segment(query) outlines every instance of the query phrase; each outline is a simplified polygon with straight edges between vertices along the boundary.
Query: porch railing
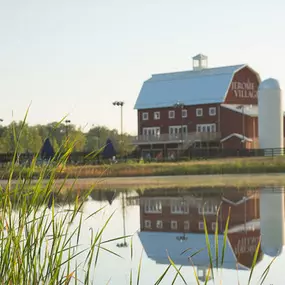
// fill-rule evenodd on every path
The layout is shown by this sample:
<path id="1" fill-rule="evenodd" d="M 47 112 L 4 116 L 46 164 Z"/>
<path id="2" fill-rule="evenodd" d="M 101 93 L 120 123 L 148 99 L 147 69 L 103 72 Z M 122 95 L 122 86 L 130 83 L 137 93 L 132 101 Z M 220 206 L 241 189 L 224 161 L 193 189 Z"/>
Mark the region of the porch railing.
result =
<path id="1" fill-rule="evenodd" d="M 221 134 L 218 132 L 190 132 L 192 133 L 182 134 L 184 135 L 178 134 L 172 134 L 166 133 L 168 134 L 152 135 L 140 135 L 136 137 L 133 141 L 134 144 L 145 144 L 150 143 L 154 144 L 165 143 L 188 143 L 198 141 L 205 142 L 212 141 L 216 141 L 221 139 Z"/>

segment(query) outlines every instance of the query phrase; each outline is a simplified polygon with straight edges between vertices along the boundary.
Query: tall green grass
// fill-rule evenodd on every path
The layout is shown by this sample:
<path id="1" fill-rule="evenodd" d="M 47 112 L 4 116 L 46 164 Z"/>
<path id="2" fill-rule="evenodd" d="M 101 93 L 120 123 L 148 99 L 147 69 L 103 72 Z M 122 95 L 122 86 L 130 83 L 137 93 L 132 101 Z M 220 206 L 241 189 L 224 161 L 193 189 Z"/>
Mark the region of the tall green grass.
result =
<path id="1" fill-rule="evenodd" d="M 99 256 L 102 251 L 107 252 L 111 255 L 122 257 L 117 253 L 110 250 L 105 246 L 111 242 L 128 238 L 127 236 L 115 237 L 109 240 L 103 240 L 103 234 L 114 214 L 110 215 L 97 232 L 90 231 L 90 238 L 89 245 L 84 247 L 80 243 L 80 237 L 85 221 L 96 216 L 103 208 L 95 211 L 86 218 L 83 214 L 83 206 L 93 188 L 83 192 L 76 192 L 71 207 L 57 207 L 55 197 L 60 194 L 68 177 L 66 176 L 61 185 L 55 189 L 55 180 L 59 173 L 64 170 L 69 155 L 72 151 L 76 143 L 67 140 L 59 149 L 54 158 L 39 170 L 37 166 L 37 154 L 34 158 L 29 168 L 24 168 L 21 172 L 21 167 L 17 166 L 17 152 L 20 143 L 21 131 L 18 133 L 14 132 L 16 149 L 14 157 L 9 169 L 9 173 L 6 185 L 1 189 L 0 202 L 0 284 L 16 284 L 20 285 L 33 284 L 96 284 L 96 268 L 100 261 Z M 178 267 L 169 255 L 169 265 L 154 284 L 160 284 L 166 277 L 171 267 L 176 274 L 171 284 L 175 284 L 176 280 L 181 279 L 187 285 L 186 279 L 181 272 L 182 266 Z M 204 218 L 206 242 L 210 265 L 208 270 L 206 284 L 210 275 L 214 275 L 214 264 L 208 236 L 206 219 Z M 139 262 L 135 284 L 141 284 L 141 274 L 144 274 L 142 253 Z M 220 268 L 222 271 L 226 241 L 227 229 L 230 217 L 229 215 L 225 232 Z M 134 271 L 130 270 L 130 284 L 133 284 Z M 268 273 L 271 263 L 261 277 L 263 281 Z M 130 246 L 132 260 L 134 250 L 132 240 Z M 251 278 L 256 262 L 256 254 L 252 266 Z M 17 168 L 16 183 L 12 184 Z M 190 258 L 199 253 L 202 249 L 197 252 L 191 253 Z M 33 181 L 35 171 L 37 175 L 37 180 Z M 200 284 L 197 275 L 194 271 L 198 285 Z M 215 235 L 219 235 L 217 229 Z M 47 177 L 49 182 L 44 181 Z"/>

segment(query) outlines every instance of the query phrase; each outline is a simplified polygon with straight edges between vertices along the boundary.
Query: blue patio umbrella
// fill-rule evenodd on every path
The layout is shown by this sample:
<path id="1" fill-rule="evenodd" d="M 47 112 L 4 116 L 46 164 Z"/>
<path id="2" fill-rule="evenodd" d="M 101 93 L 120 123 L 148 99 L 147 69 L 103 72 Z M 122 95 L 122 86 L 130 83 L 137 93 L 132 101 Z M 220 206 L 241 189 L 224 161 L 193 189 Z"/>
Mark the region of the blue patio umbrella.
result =
<path id="1" fill-rule="evenodd" d="M 41 150 L 41 158 L 44 159 L 48 159 L 46 160 L 53 158 L 53 157 L 55 153 L 50 141 L 48 137 L 44 142 L 44 143 Z"/>
<path id="2" fill-rule="evenodd" d="M 111 140 L 109 139 L 107 139 L 106 144 L 102 153 L 102 156 L 107 159 L 110 158 L 111 158 L 116 155 L 116 151 Z"/>

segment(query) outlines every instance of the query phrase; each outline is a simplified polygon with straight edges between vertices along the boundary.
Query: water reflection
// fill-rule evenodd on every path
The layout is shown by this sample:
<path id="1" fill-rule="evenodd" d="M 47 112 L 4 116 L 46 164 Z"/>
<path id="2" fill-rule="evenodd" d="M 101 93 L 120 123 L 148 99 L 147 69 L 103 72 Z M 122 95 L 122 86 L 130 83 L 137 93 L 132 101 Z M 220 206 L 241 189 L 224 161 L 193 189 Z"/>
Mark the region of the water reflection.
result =
<path id="1" fill-rule="evenodd" d="M 270 256 L 276 256 L 281 254 L 283 248 L 284 242 L 284 187 L 276 187 L 272 188 L 268 187 L 263 187 L 260 192 L 260 208 L 261 216 L 260 214 L 261 240 L 261 246 L 264 252 L 265 253 Z"/>
<path id="2" fill-rule="evenodd" d="M 198 275 L 201 281 L 205 279 L 205 275 L 210 264 L 204 231 L 203 212 L 206 218 L 206 222 L 209 235 L 209 240 L 215 266 L 218 259 L 218 265 L 221 266 L 221 260 L 224 237 L 224 232 L 230 208 L 231 209 L 228 233 L 226 242 L 227 246 L 224 254 L 224 268 L 233 269 L 246 270 L 251 267 L 254 255 L 259 242 L 260 232 L 260 208 L 259 204 L 260 196 L 258 191 L 239 191 L 232 189 L 227 189 L 227 191 L 214 191 L 210 189 L 205 189 L 196 191 L 192 189 L 189 191 L 171 191 L 167 192 L 164 190 L 150 191 L 146 191 L 139 197 L 140 213 L 140 231 L 138 234 L 144 249 L 148 257 L 159 264 L 169 264 L 168 254 L 177 265 L 193 265 L 197 266 Z M 215 235 L 216 225 L 218 226 L 218 255 L 215 254 Z M 263 253 L 259 250 L 257 261 L 258 262 L 262 259 Z M 220 208 L 216 224 L 217 210 L 220 206 Z M 185 249 L 189 249 L 184 253 Z"/>
<path id="3" fill-rule="evenodd" d="M 264 271 L 274 256 L 282 255 L 272 265 L 277 268 L 273 276 L 268 275 L 266 284 L 285 284 L 280 279 L 284 262 L 282 252 L 284 241 L 284 187 L 264 187 L 255 189 L 216 188 L 176 189 L 161 189 L 125 191 L 113 189 L 107 190 L 95 190 L 90 193 L 89 199 L 83 208 L 84 213 L 88 216 L 101 207 L 106 206 L 107 216 L 117 211 L 108 228 L 105 239 L 110 239 L 135 233 L 133 238 L 134 258 L 134 270 L 138 269 L 141 247 L 143 248 L 143 267 L 141 284 L 153 284 L 164 271 L 169 263 L 169 255 L 176 265 L 185 267 L 187 284 L 196 284 L 193 273 L 189 273 L 189 268 L 196 270 L 200 281 L 205 281 L 210 261 L 204 232 L 203 211 L 205 215 L 214 268 L 217 260 L 220 269 L 225 230 L 229 211 L 230 216 L 223 267 L 223 284 L 237 284 L 237 278 L 236 270 L 239 270 L 240 284 L 247 282 L 253 259 L 261 237 L 261 246 L 257 256 L 257 266 L 254 273 L 254 280 L 258 281 Z M 126 261 L 126 265 L 122 261 L 114 260 L 108 255 L 104 255 L 98 269 L 98 284 L 106 284 L 111 277 L 114 282 L 109 284 L 129 284 L 126 280 L 126 275 L 130 268 L 129 260 L 131 247 L 129 239 L 123 239 L 119 244 L 117 240 L 109 246 L 111 250 L 123 256 Z M 82 231 L 83 242 L 89 243 L 90 227 L 96 232 L 98 224 L 101 220 L 96 216 L 85 222 L 86 229 Z M 74 192 L 66 196 L 54 195 L 55 203 L 72 203 L 78 193 Z M 218 228 L 218 253 L 216 257 L 215 240 L 216 224 Z M 167 275 L 164 284 L 172 284 L 173 277 Z M 219 208 L 217 223 L 215 217 Z M 85 192 L 81 191 L 82 198 Z M 178 279 L 176 284 L 180 284 Z"/>

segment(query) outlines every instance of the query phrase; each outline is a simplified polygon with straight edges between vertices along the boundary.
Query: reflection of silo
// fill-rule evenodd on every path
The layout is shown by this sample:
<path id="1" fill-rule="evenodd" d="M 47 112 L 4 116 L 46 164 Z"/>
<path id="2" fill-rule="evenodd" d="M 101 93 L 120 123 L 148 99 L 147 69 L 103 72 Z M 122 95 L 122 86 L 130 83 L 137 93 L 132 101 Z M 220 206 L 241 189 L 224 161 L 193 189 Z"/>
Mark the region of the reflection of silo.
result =
<path id="1" fill-rule="evenodd" d="M 264 253 L 271 256 L 276 256 L 280 254 L 282 250 L 284 243 L 284 187 L 277 187 L 271 188 L 270 186 L 266 188 L 262 188 L 260 192 L 260 220 L 261 242 L 261 248 Z"/>
<path id="2" fill-rule="evenodd" d="M 259 110 L 258 121 L 259 146 L 261 149 L 272 148 L 283 148 L 283 103 L 282 92 L 278 81 L 274 79 L 270 78 L 265 80 L 260 84 L 258 94 L 258 106 Z M 272 152 L 269 154 L 272 155 Z"/>

